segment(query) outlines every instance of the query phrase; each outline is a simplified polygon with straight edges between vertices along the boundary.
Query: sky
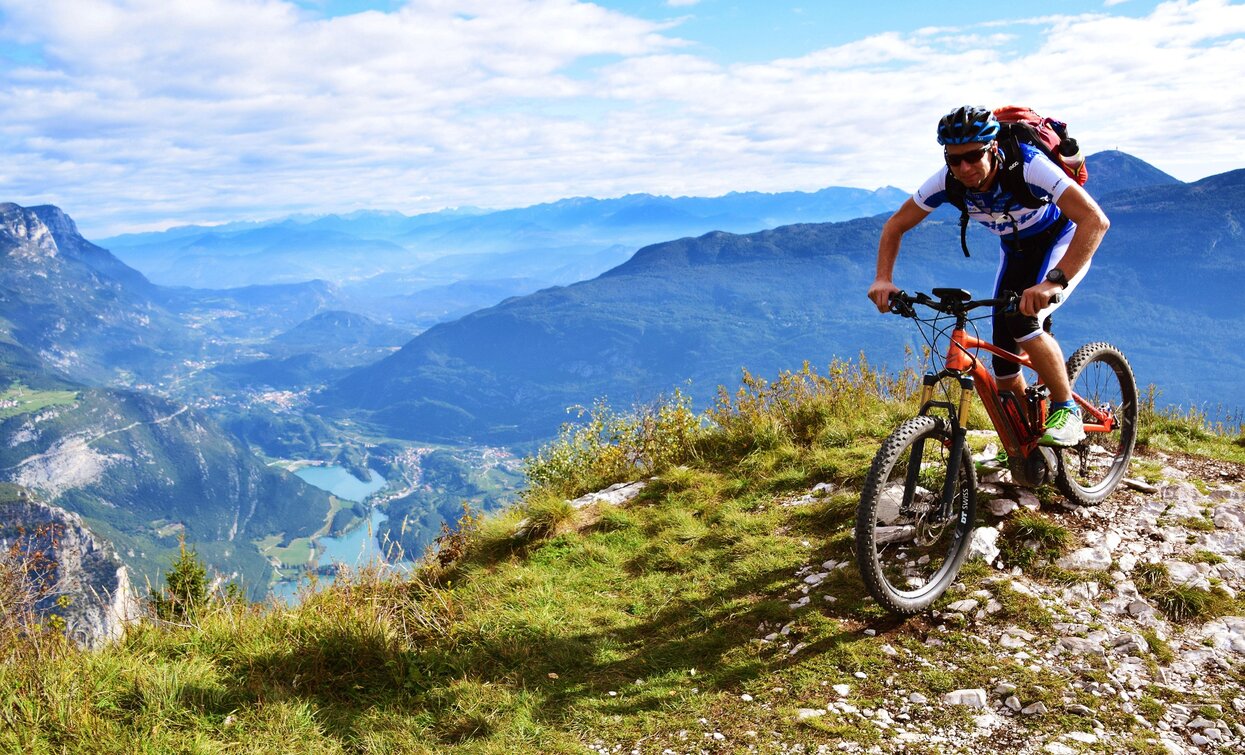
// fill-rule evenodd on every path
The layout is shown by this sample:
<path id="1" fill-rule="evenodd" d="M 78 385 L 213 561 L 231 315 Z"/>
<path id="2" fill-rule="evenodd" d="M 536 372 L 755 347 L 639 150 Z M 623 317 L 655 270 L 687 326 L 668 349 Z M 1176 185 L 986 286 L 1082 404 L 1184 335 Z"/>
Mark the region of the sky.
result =
<path id="1" fill-rule="evenodd" d="M 1245 1 L 1048 0 L 1041 4 L 986 4 L 952 12 L 942 3 L 744 0 L 0 0 L 0 202 L 57 205 L 70 214 L 88 238 L 183 225 L 377 209 L 413 214 L 451 207 L 517 207 L 574 196 L 616 197 L 629 193 L 716 196 L 733 191 L 811 191 L 830 186 L 914 188 L 940 166 L 934 128 L 939 116 L 960 105 L 1024 104 L 1069 123 L 1087 153 L 1120 148 L 1185 181 L 1245 166 Z"/>

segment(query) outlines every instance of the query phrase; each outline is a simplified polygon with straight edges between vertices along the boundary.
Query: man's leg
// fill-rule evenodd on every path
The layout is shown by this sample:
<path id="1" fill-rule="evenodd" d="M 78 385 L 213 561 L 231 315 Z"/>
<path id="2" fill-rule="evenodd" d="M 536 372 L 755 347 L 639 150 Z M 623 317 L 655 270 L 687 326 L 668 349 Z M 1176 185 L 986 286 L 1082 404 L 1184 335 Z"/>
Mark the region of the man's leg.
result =
<path id="1" fill-rule="evenodd" d="M 1050 392 L 1050 412 L 1047 418 L 1044 435 L 1039 441 L 1040 445 L 1055 446 L 1070 446 L 1079 443 L 1085 436 L 1079 410 L 1072 402 L 1072 394 L 1061 349 L 1053 337 L 1043 331 L 1037 336 L 1020 341 L 1020 346 L 1029 357 L 1030 361 Z"/>
<path id="2" fill-rule="evenodd" d="M 1071 399 L 1071 389 L 1066 370 L 1064 357 L 1056 340 L 1048 333 L 1041 330 L 1037 336 L 1020 342 L 1019 346 L 1029 358 L 1035 370 L 1049 390 L 1052 403 L 1064 403 Z"/>
<path id="3" fill-rule="evenodd" d="M 1025 317 L 1018 312 L 1009 313 L 995 312 L 993 340 L 995 344 L 1007 350 L 1024 352 L 1049 392 L 1051 410 L 1048 416 L 1044 435 L 1040 441 L 1043 445 L 1062 446 L 1074 445 L 1084 437 L 1079 411 L 1071 401 L 1071 390 L 1061 349 L 1053 337 L 1047 332 L 1050 314 L 1064 302 L 1088 270 L 1086 265 L 1068 284 L 1060 302 L 1053 302 L 1035 316 Z M 1055 266 L 1067 250 L 1072 234 L 1066 231 L 1045 254 L 1009 254 L 1005 245 L 1001 249 L 999 270 L 996 276 L 996 297 L 1001 290 L 1022 291 L 1042 280 L 1049 268 Z M 1022 395 L 1024 388 L 1023 376 L 1010 372 L 1015 367 L 995 357 L 994 370 L 1000 388 Z"/>

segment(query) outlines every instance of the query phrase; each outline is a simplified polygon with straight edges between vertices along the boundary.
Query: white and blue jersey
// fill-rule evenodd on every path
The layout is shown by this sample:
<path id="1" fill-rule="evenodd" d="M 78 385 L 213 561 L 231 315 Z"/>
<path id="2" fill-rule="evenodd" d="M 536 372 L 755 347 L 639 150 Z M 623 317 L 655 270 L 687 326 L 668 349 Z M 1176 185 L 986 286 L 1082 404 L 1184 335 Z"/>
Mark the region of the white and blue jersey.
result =
<path id="1" fill-rule="evenodd" d="M 1047 230 L 1060 219 L 1061 214 L 1055 204 L 1072 181 L 1064 171 L 1031 145 L 1020 143 L 1020 148 L 1024 158 L 1024 179 L 1034 196 L 1048 199 L 1049 203 L 1035 209 L 1025 207 L 1001 186 L 1002 181 L 995 180 L 993 188 L 983 192 L 966 189 L 965 197 L 969 218 L 980 223 L 997 235 L 1006 238 L 1016 233 L 1022 239 Z M 946 186 L 948 170 L 943 168 L 923 184 L 912 197 L 915 203 L 924 210 L 931 211 L 948 201 Z"/>

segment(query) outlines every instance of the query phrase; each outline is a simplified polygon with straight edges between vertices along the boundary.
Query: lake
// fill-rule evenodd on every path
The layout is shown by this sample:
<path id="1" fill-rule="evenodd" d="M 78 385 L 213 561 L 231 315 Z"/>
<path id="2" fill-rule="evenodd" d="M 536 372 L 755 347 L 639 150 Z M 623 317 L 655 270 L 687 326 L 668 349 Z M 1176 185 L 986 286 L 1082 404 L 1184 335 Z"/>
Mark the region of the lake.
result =
<path id="1" fill-rule="evenodd" d="M 295 474 L 306 482 L 341 498 L 355 502 L 364 502 L 367 497 L 383 488 L 388 482 L 374 470 L 370 470 L 373 478 L 368 482 L 362 482 L 345 468 L 338 466 L 307 466 L 297 470 Z"/>
<path id="2" fill-rule="evenodd" d="M 380 508 L 370 507 L 368 518 L 338 536 L 325 536 L 314 539 L 317 553 L 317 563 L 320 567 L 337 564 L 358 568 L 381 560 L 382 548 L 376 536 L 378 526 L 389 518 Z M 295 474 L 308 483 L 343 499 L 362 503 L 369 496 L 385 487 L 388 481 L 372 469 L 372 479 L 366 483 L 359 480 L 342 466 L 309 466 L 298 469 Z M 300 589 L 310 583 L 306 575 L 277 582 L 272 589 L 273 596 L 290 604 L 296 603 Z M 333 575 L 320 575 L 317 582 L 322 585 L 332 584 Z M 399 569 L 409 568 L 411 562 L 404 560 L 389 565 Z"/>

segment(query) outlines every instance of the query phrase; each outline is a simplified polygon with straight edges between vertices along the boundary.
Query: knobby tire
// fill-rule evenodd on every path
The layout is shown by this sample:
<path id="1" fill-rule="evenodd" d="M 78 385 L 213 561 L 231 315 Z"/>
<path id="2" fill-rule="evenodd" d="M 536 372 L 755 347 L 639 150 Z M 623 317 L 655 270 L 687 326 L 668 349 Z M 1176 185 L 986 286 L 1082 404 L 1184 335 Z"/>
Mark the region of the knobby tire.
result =
<path id="1" fill-rule="evenodd" d="M 1057 488 L 1072 502 L 1082 505 L 1095 505 L 1111 494 L 1126 474 L 1136 438 L 1138 406 L 1136 382 L 1131 367 L 1123 354 L 1111 344 L 1099 342 L 1081 346 L 1067 361 L 1067 370 L 1073 391 L 1093 405 L 1110 408 L 1116 420 L 1116 429 L 1109 433 L 1088 433 L 1084 441 L 1076 446 L 1058 450 L 1059 462 L 1055 480 Z"/>
<path id="2" fill-rule="evenodd" d="M 945 478 L 952 436 L 946 420 L 931 416 L 919 416 L 905 421 L 885 440 L 872 462 L 858 508 L 856 526 L 856 556 L 862 578 L 871 596 L 883 607 L 894 614 L 911 615 L 927 609 L 954 581 L 969 549 L 976 504 L 976 475 L 967 444 L 963 445 L 952 511 L 945 518 L 941 510 L 942 482 Z M 910 477 L 907 472 L 914 449 L 921 449 L 920 472 Z M 921 477 L 914 486 L 909 482 L 913 477 Z"/>

